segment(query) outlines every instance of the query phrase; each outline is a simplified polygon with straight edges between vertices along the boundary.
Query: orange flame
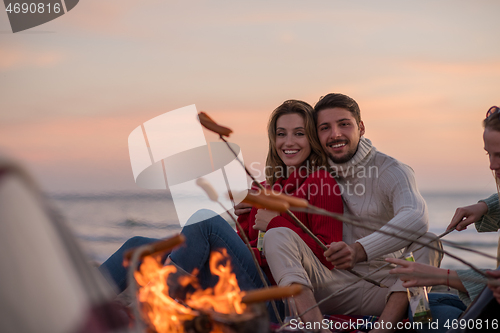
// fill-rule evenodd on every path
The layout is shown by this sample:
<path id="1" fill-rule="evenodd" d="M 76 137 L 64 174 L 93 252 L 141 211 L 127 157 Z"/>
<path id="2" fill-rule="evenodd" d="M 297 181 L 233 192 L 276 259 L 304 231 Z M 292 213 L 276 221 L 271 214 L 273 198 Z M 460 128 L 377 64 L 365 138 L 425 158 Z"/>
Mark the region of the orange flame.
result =
<path id="1" fill-rule="evenodd" d="M 217 251 L 212 252 L 210 258 L 210 269 L 212 274 L 218 276 L 219 280 L 215 287 L 203 290 L 199 288 L 194 292 L 187 295 L 185 302 L 186 306 L 169 297 L 167 281 L 168 276 L 178 270 L 172 265 L 163 266 L 156 260 L 151 257 L 145 257 L 139 271 L 135 272 L 134 276 L 140 287 L 138 297 L 143 307 L 143 313 L 147 320 L 155 329 L 159 333 L 173 332 L 178 333 L 184 333 L 183 321 L 192 319 L 199 314 L 197 310 L 204 312 L 216 312 L 226 314 L 242 314 L 246 307 L 241 301 L 244 294 L 240 290 L 235 275 L 232 271 L 226 249 L 222 249 L 222 253 Z M 195 287 L 199 286 L 195 278 L 187 278 L 177 282 L 183 285 L 191 284 Z M 213 332 L 219 330 L 215 327 Z"/>

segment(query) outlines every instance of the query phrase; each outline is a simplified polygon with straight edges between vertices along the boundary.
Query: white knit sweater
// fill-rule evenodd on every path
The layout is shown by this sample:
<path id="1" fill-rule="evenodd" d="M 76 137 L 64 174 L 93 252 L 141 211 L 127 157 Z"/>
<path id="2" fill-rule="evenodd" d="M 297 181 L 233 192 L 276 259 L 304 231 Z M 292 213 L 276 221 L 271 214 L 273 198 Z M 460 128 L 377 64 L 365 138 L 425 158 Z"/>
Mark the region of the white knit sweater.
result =
<path id="1" fill-rule="evenodd" d="M 361 217 L 367 217 L 382 221 L 384 225 L 381 229 L 415 239 L 427 232 L 428 228 L 428 218 L 426 204 L 417 188 L 413 171 L 410 167 L 376 150 L 369 139 L 362 137 L 359 143 L 357 151 L 353 158 L 344 164 L 336 164 L 330 161 L 331 166 L 338 183 L 343 187 L 344 212 Z M 344 224 L 343 239 L 347 243 L 359 242 L 366 251 L 368 261 L 399 250 L 410 244 L 410 242 L 369 230 Z M 402 231 L 389 227 L 395 225 L 408 231 Z M 374 223 L 366 222 L 373 226 L 378 226 Z"/>

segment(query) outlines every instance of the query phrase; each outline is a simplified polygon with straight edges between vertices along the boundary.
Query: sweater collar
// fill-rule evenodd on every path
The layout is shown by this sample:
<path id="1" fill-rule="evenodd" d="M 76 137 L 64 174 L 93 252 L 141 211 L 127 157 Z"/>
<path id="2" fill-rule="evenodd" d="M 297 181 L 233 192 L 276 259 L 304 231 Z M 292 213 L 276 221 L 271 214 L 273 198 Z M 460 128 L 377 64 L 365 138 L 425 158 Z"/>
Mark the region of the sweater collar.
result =
<path id="1" fill-rule="evenodd" d="M 354 156 L 348 161 L 344 163 L 340 164 L 335 163 L 329 159 L 328 160 L 332 170 L 332 172 L 335 176 L 339 177 L 348 174 L 349 169 L 362 167 L 368 163 L 376 149 L 372 144 L 371 141 L 363 136 L 360 139 L 357 150 Z"/>

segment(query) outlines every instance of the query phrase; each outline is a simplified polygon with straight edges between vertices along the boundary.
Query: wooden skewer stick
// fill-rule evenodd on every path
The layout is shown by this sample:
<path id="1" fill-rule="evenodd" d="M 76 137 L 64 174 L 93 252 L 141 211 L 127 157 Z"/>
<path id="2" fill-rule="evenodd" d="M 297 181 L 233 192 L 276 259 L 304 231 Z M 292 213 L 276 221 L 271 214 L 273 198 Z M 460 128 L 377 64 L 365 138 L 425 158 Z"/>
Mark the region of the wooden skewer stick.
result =
<path id="1" fill-rule="evenodd" d="M 451 247 L 461 250 L 466 251 L 477 254 L 490 259 L 498 260 L 498 257 L 473 249 L 462 246 L 454 242 L 450 241 L 442 240 L 442 243 Z"/>
<path id="2" fill-rule="evenodd" d="M 147 245 L 141 253 L 141 255 L 139 259 L 143 259 L 144 257 L 152 255 L 159 252 L 164 252 L 172 249 L 184 243 L 185 241 L 185 236 L 181 234 L 176 235 L 170 238 L 158 241 Z M 131 259 L 134 253 L 137 248 L 132 248 L 125 252 L 124 257 L 124 263 L 128 263 Z"/>
<path id="3" fill-rule="evenodd" d="M 242 303 L 248 304 L 252 303 L 263 302 L 271 300 L 277 300 L 297 295 L 302 292 L 304 287 L 300 285 L 291 285 L 293 286 L 281 287 L 276 286 L 263 289 L 259 289 L 246 292 L 242 299 Z"/>
<path id="4" fill-rule="evenodd" d="M 243 240 L 250 252 L 255 266 L 261 280 L 265 288 L 269 288 L 268 284 L 261 269 L 257 259 L 251 247 L 249 240 L 239 222 L 230 214 L 228 214 L 235 223 L 236 226 L 240 233 Z M 196 182 L 207 194 L 210 199 L 211 200 L 217 203 L 226 211 L 229 211 L 224 206 L 218 199 L 218 194 L 208 181 L 202 178 L 198 178 Z M 274 300 L 271 300 L 271 304 L 275 313 L 276 317 L 281 325 L 282 324 L 282 320 Z"/>

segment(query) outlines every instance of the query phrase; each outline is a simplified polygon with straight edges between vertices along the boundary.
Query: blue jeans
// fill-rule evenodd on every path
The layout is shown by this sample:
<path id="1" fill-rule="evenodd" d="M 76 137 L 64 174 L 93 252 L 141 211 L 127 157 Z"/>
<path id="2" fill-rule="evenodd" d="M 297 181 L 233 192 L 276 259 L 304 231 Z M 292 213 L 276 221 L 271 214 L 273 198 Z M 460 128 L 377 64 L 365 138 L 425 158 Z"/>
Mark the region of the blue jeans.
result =
<path id="1" fill-rule="evenodd" d="M 186 238 L 185 244 L 169 253 L 171 261 L 188 273 L 198 270 L 197 277 L 202 288 L 213 287 L 219 279 L 210 273 L 209 260 L 211 251 L 219 249 L 226 249 L 231 261 L 232 269 L 236 276 L 240 289 L 246 291 L 264 287 L 250 252 L 243 241 L 226 221 L 218 215 L 201 222 L 186 225 L 181 232 Z M 158 241 L 157 239 L 136 236 L 125 242 L 122 247 L 103 263 L 99 269 L 105 275 L 109 276 L 122 292 L 127 286 L 127 271 L 123 264 L 123 255 L 128 249 Z M 198 214 L 206 214 L 207 212 L 202 210 L 190 217 L 200 219 Z M 275 319 L 274 313 L 270 310 L 271 320 Z"/>
<path id="2" fill-rule="evenodd" d="M 427 333 L 445 333 L 448 329 L 443 326 L 447 321 L 451 325 L 451 320 L 458 318 L 466 308 L 465 304 L 456 295 L 440 293 L 429 293 L 429 302 L 433 320 L 432 323 L 426 324 L 423 325 L 423 329 L 417 330 L 418 332 Z M 413 322 L 413 318 L 410 308 L 408 311 L 409 320 Z"/>

